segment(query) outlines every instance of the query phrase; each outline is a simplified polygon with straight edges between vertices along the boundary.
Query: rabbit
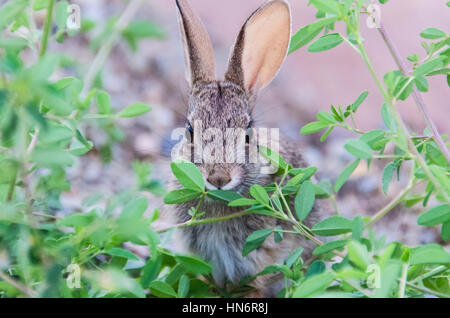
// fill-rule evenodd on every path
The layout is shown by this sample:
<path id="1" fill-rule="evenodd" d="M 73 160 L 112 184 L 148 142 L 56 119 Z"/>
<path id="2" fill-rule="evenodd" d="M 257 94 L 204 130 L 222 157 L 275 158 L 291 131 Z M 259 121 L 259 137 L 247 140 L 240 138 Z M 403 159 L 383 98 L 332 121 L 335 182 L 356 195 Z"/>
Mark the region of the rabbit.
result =
<path id="1" fill-rule="evenodd" d="M 280 0 L 269 1 L 253 12 L 243 25 L 232 48 L 224 80 L 215 80 L 214 61 L 212 44 L 207 32 L 199 19 L 192 10 L 186 0 L 176 0 L 177 9 L 186 64 L 186 78 L 190 86 L 189 101 L 186 125 L 186 138 L 182 141 L 181 148 L 191 149 L 194 135 L 200 133 L 199 126 L 204 129 L 213 127 L 216 132 L 227 136 L 229 128 L 239 128 L 247 132 L 255 129 L 252 114 L 255 105 L 257 93 L 268 84 L 276 75 L 287 54 L 291 36 L 291 14 L 288 2 Z M 256 274 L 270 264 L 282 264 L 291 251 L 299 247 L 304 247 L 303 255 L 309 257 L 315 244 L 302 236 L 285 233 L 284 238 L 281 242 L 275 243 L 273 234 L 267 238 L 260 248 L 243 257 L 242 250 L 247 237 L 254 231 L 279 225 L 288 229 L 292 229 L 289 225 L 268 216 L 257 214 L 251 214 L 224 221 L 179 229 L 179 240 L 189 252 L 199 256 L 212 264 L 213 268 L 212 276 L 216 284 L 221 287 L 235 286 L 243 277 Z M 252 163 L 196 162 L 190 154 L 183 158 L 194 162 L 202 173 L 207 190 L 231 190 L 248 197 L 249 188 L 255 184 L 264 186 L 278 180 L 274 174 L 261 174 L 261 163 Z M 273 275 L 258 276 L 251 284 L 255 291 L 248 297 L 274 297 L 283 287 L 283 280 L 278 279 L 272 284 Z M 214 217 L 228 215 L 246 209 L 241 207 L 230 207 L 225 203 L 206 197 L 200 210 L 206 212 L 205 217 Z M 279 152 L 284 159 L 295 167 L 306 167 L 297 144 L 282 141 L 278 143 Z M 191 218 L 188 211 L 197 205 L 199 198 L 192 201 L 176 205 L 174 213 L 178 222 L 186 222 Z M 318 201 L 304 224 L 310 225 L 320 219 L 321 211 Z M 182 188 L 173 176 L 168 189 Z M 212 148 L 222 146 L 218 144 Z"/>

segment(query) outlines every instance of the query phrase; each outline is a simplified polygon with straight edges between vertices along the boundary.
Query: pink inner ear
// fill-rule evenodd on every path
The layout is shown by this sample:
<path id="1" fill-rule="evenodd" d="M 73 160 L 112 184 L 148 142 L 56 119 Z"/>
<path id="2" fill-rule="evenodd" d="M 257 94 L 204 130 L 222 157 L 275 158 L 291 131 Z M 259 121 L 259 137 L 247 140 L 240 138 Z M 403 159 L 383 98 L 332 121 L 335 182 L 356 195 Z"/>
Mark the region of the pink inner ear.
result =
<path id="1" fill-rule="evenodd" d="M 274 2 L 267 5 L 254 14 L 254 15 L 247 23 L 245 27 L 244 47 L 242 63 L 244 76 L 244 84 L 247 89 L 256 87 L 261 88 L 267 85 L 274 77 L 278 71 L 287 53 L 290 40 L 290 13 L 288 5 L 282 2 Z"/>

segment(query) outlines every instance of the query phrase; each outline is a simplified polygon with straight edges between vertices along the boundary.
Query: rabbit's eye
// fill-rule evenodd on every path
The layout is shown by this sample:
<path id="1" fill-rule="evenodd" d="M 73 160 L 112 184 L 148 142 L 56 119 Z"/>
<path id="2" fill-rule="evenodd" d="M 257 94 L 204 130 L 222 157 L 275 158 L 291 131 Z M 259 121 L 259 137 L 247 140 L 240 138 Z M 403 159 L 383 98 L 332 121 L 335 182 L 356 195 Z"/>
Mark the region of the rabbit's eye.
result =
<path id="1" fill-rule="evenodd" d="M 250 140 L 251 139 L 253 135 L 253 131 L 251 126 L 249 125 L 246 130 L 246 143 L 249 144 Z"/>
<path id="2" fill-rule="evenodd" d="M 186 124 L 186 137 L 191 143 L 193 140 L 193 129 L 190 123 L 188 121 Z"/>

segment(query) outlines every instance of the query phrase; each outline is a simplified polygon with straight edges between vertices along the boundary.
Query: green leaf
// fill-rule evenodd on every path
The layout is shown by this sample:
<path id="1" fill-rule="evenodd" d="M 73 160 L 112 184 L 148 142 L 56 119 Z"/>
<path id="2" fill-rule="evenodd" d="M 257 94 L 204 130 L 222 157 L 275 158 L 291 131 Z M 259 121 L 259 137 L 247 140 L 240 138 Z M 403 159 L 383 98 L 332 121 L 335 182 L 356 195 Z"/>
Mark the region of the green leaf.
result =
<path id="1" fill-rule="evenodd" d="M 428 244 L 411 249 L 410 263 L 411 265 L 420 264 L 446 264 L 450 263 L 450 255 L 441 245 L 435 244 Z"/>
<path id="2" fill-rule="evenodd" d="M 400 100 L 406 100 L 409 96 L 410 95 L 413 88 L 414 80 L 410 80 L 412 79 L 408 77 L 401 77 L 401 78 L 398 82 L 394 88 L 393 95 L 397 97 Z"/>
<path id="3" fill-rule="evenodd" d="M 422 75 L 426 75 L 432 71 L 433 71 L 444 66 L 444 61 L 448 58 L 444 56 L 439 57 L 422 64 L 415 69 L 414 74 L 416 78 Z"/>
<path id="4" fill-rule="evenodd" d="M 77 227 L 79 226 L 83 227 L 88 225 L 92 223 L 95 219 L 95 215 L 92 213 L 75 213 L 68 215 L 57 221 L 57 224 L 61 226 L 73 227 Z"/>
<path id="5" fill-rule="evenodd" d="M 63 78 L 54 83 L 54 87 L 58 90 L 62 90 L 68 87 L 74 83 L 77 79 L 74 77 L 67 77 Z"/>
<path id="6" fill-rule="evenodd" d="M 408 55 L 407 59 L 412 62 L 418 62 L 419 58 L 418 54 L 414 54 L 409 56 Z"/>
<path id="7" fill-rule="evenodd" d="M 327 13 L 332 13 L 338 15 L 340 14 L 339 6 L 337 2 L 333 0 L 312 0 L 310 1 L 319 11 Z"/>
<path id="8" fill-rule="evenodd" d="M 313 251 L 313 255 L 318 255 L 329 252 L 336 249 L 340 249 L 343 248 L 347 244 L 348 240 L 344 240 L 337 240 L 329 242 L 324 243 L 323 245 L 319 246 Z"/>
<path id="9" fill-rule="evenodd" d="M 180 190 L 175 190 L 168 192 L 164 198 L 164 203 L 167 204 L 177 204 L 190 201 L 202 195 L 202 192 L 198 191 L 199 190 L 187 189 L 178 189 Z"/>
<path id="10" fill-rule="evenodd" d="M 392 179 L 393 174 L 397 166 L 394 162 L 390 162 L 390 163 L 386 165 L 383 171 L 382 180 L 382 187 L 384 194 L 387 194 L 388 188 L 390 183 Z"/>
<path id="11" fill-rule="evenodd" d="M 26 47 L 27 47 L 28 43 L 25 39 L 21 38 L 13 38 L 10 37 L 6 38 L 0 38 L 0 48 L 7 50 L 5 51 L 10 51 L 17 52 L 21 50 Z"/>
<path id="12" fill-rule="evenodd" d="M 380 150 L 380 147 L 379 147 L 377 142 L 381 141 L 384 137 L 386 133 L 384 130 L 376 129 L 377 130 L 372 130 L 364 134 L 360 137 L 360 140 L 366 143 L 370 147 L 375 150 Z"/>
<path id="13" fill-rule="evenodd" d="M 330 123 L 326 122 L 316 121 L 317 122 L 313 122 L 309 123 L 302 127 L 300 132 L 305 135 L 315 133 L 328 127 L 329 125 L 330 127 Z"/>
<path id="14" fill-rule="evenodd" d="M 165 278 L 165 282 L 171 285 L 175 284 L 181 277 L 182 275 L 186 273 L 186 269 L 180 264 L 176 264 L 167 275 Z"/>
<path id="15" fill-rule="evenodd" d="M 366 246 L 356 241 L 350 241 L 347 246 L 349 259 L 352 263 L 358 267 L 363 270 L 365 270 L 370 263 L 369 255 Z"/>
<path id="16" fill-rule="evenodd" d="M 433 226 L 441 224 L 450 221 L 450 205 L 446 204 L 444 204 L 434 207 L 423 213 L 419 216 L 417 221 L 419 225 L 426 226 Z"/>
<path id="17" fill-rule="evenodd" d="M 100 91 L 96 96 L 98 109 L 99 114 L 106 115 L 108 115 L 112 113 L 111 108 L 110 98 L 109 94 L 104 91 Z"/>
<path id="18" fill-rule="evenodd" d="M 259 273 L 258 272 L 257 276 L 266 275 L 270 274 L 283 273 L 283 275 L 289 278 L 292 278 L 293 276 L 292 272 L 286 265 L 280 264 L 273 264 L 275 265 L 270 265 L 265 268 Z"/>
<path id="19" fill-rule="evenodd" d="M 265 189 L 261 186 L 257 184 L 254 185 L 250 187 L 250 194 L 260 203 L 265 205 L 269 204 L 269 197 Z"/>
<path id="20" fill-rule="evenodd" d="M 211 190 L 207 192 L 207 194 L 208 196 L 214 199 L 223 201 L 227 202 L 231 202 L 241 198 L 243 197 L 239 194 L 235 192 L 228 190 Z"/>
<path id="21" fill-rule="evenodd" d="M 67 145 L 74 135 L 73 130 L 65 126 L 61 125 L 51 124 L 48 129 L 42 132 L 39 137 L 39 141 L 44 144 L 48 145 L 52 144 L 63 145 Z"/>
<path id="22" fill-rule="evenodd" d="M 447 34 L 445 32 L 435 28 L 427 28 L 421 32 L 420 35 L 422 38 L 429 39 L 437 39 L 442 38 L 447 36 Z"/>
<path id="23" fill-rule="evenodd" d="M 0 8 L 0 30 L 2 30 L 11 23 L 13 22 L 16 17 L 17 16 L 22 13 L 28 4 L 28 0 L 15 0 L 13 1 L 9 1 L 3 4 Z"/>
<path id="24" fill-rule="evenodd" d="M 70 145 L 69 150 L 70 153 L 75 156 L 81 156 L 87 153 L 93 148 L 93 144 L 91 141 L 87 141 L 87 145 L 83 143 L 77 139 L 74 139 Z"/>
<path id="25" fill-rule="evenodd" d="M 205 188 L 205 183 L 201 172 L 197 166 L 191 162 L 178 160 L 177 161 L 173 161 L 170 165 L 173 173 L 181 185 L 182 185 L 186 188 L 203 192 Z"/>
<path id="26" fill-rule="evenodd" d="M 300 298 L 313 297 L 323 293 L 334 279 L 333 275 L 330 271 L 326 271 L 322 273 L 317 275 L 315 275 L 310 277 L 300 284 L 293 294 L 293 298 Z"/>
<path id="27" fill-rule="evenodd" d="M 338 177 L 334 185 L 334 191 L 337 192 L 338 192 L 343 185 L 348 179 L 354 171 L 359 164 L 360 160 L 361 159 L 358 159 L 347 165 Z"/>
<path id="28" fill-rule="evenodd" d="M 65 29 L 66 27 L 67 19 L 69 18 L 70 14 L 67 9 L 68 9 L 69 5 L 67 1 L 58 1 L 55 5 L 55 23 L 58 27 L 60 29 Z"/>
<path id="29" fill-rule="evenodd" d="M 137 38 L 157 38 L 161 39 L 165 37 L 165 34 L 163 30 L 159 25 L 147 20 L 132 20 L 123 32 L 127 36 L 131 36 Z"/>
<path id="30" fill-rule="evenodd" d="M 284 160 L 281 155 L 269 148 L 263 146 L 259 146 L 259 153 L 267 160 L 276 168 L 278 168 L 277 174 L 283 173 L 286 168 L 287 168 L 287 164 Z"/>
<path id="31" fill-rule="evenodd" d="M 114 247 L 116 248 L 112 248 L 104 252 L 104 254 L 105 254 L 117 257 L 125 258 L 127 259 L 139 261 L 140 259 L 135 255 L 131 252 L 127 250 L 120 248 Z"/>
<path id="32" fill-rule="evenodd" d="M 314 186 L 311 181 L 306 181 L 302 183 L 302 184 L 295 198 L 295 210 L 298 217 L 300 221 L 304 221 L 312 209 L 314 204 L 315 198 L 315 190 Z"/>
<path id="33" fill-rule="evenodd" d="M 37 165 L 41 167 L 69 166 L 71 166 L 74 162 L 72 155 L 68 151 L 54 148 L 37 148 L 33 151 L 32 158 L 33 162 Z"/>
<path id="34" fill-rule="evenodd" d="M 148 199 L 143 197 L 141 197 L 133 200 L 126 204 L 121 213 L 120 216 L 119 220 L 130 219 L 140 220 L 147 209 L 148 207 Z"/>
<path id="35" fill-rule="evenodd" d="M 448 221 L 442 224 L 441 233 L 441 237 L 443 241 L 449 241 L 450 239 L 450 221 Z"/>
<path id="36" fill-rule="evenodd" d="M 195 275 L 205 275 L 211 273 L 212 269 L 212 266 L 208 263 L 198 258 L 191 256 L 178 255 L 174 257 L 187 271 Z"/>
<path id="37" fill-rule="evenodd" d="M 336 122 L 336 118 L 335 120 L 334 116 L 327 112 L 323 111 L 319 111 L 319 113 L 317 115 L 317 119 L 322 122 L 327 122 L 331 124 L 337 123 Z"/>
<path id="38" fill-rule="evenodd" d="M 309 45 L 308 50 L 310 52 L 319 52 L 323 51 L 328 50 L 337 46 L 341 43 L 342 43 L 343 39 L 341 35 L 337 33 L 331 33 L 333 34 L 328 34 L 321 37 L 311 44 Z"/>
<path id="39" fill-rule="evenodd" d="M 177 294 L 174 289 L 170 285 L 163 281 L 153 281 L 150 285 L 150 293 L 155 296 L 161 298 L 176 298 Z"/>
<path id="40" fill-rule="evenodd" d="M 125 118 L 136 117 L 151 111 L 151 107 L 144 103 L 136 103 L 127 107 L 121 111 L 117 114 L 118 117 Z"/>
<path id="41" fill-rule="evenodd" d="M 300 247 L 291 252 L 285 260 L 284 262 L 287 267 L 291 268 L 301 256 L 304 250 L 304 248 Z"/>
<path id="42" fill-rule="evenodd" d="M 351 107 L 353 112 L 356 112 L 359 107 L 366 98 L 368 95 L 368 91 L 366 91 L 362 93 L 352 105 Z"/>
<path id="43" fill-rule="evenodd" d="M 289 54 L 297 50 L 305 45 L 315 38 L 322 30 L 325 26 L 333 23 L 339 19 L 336 17 L 329 17 L 324 19 L 319 20 L 302 28 L 298 31 L 292 36 L 288 53 Z"/>
<path id="44" fill-rule="evenodd" d="M 394 120 L 388 105 L 385 103 L 384 103 L 381 109 L 381 113 L 383 121 L 386 126 L 389 130 L 394 131 L 396 127 L 396 125 L 395 120 Z"/>
<path id="45" fill-rule="evenodd" d="M 363 159 L 371 159 L 372 157 L 372 151 L 370 147 L 363 141 L 359 139 L 351 139 L 346 142 L 346 143 L 344 147 L 348 152 L 358 158 Z"/>
<path id="46" fill-rule="evenodd" d="M 427 92 L 429 88 L 429 86 L 428 82 L 426 78 L 422 76 L 418 76 L 420 77 L 415 78 L 414 82 L 418 90 L 422 92 Z"/>
<path id="47" fill-rule="evenodd" d="M 314 185 L 315 190 L 315 194 L 316 198 L 328 198 L 331 196 L 332 192 L 332 187 L 331 183 L 328 179 L 324 179 L 319 182 L 319 183 Z"/>
<path id="48" fill-rule="evenodd" d="M 161 269 L 162 263 L 162 258 L 160 254 L 158 253 L 153 253 L 152 251 L 151 255 L 152 255 L 150 259 L 148 259 L 142 270 L 142 274 L 140 284 L 141 282 L 142 287 L 147 288 L 148 288 L 149 284 L 155 279 L 156 279 Z"/>
<path id="49" fill-rule="evenodd" d="M 321 236 L 332 236 L 347 233 L 352 231 L 353 222 L 346 218 L 339 216 L 332 216 L 317 223 L 313 226 L 312 231 L 314 233 Z"/>
<path id="50" fill-rule="evenodd" d="M 325 263 L 321 260 L 315 260 L 308 268 L 305 274 L 305 278 L 308 278 L 315 275 L 325 272 L 326 268 L 326 267 Z"/>
<path id="51" fill-rule="evenodd" d="M 390 259 L 381 269 L 380 286 L 375 289 L 375 298 L 386 298 L 390 296 L 394 287 L 398 285 L 396 280 L 400 277 L 401 271 L 401 267 L 402 263 L 399 261 Z"/>
<path id="52" fill-rule="evenodd" d="M 32 7 L 34 11 L 37 11 L 42 10 L 48 7 L 48 4 L 49 0 L 37 0 L 33 1 L 33 7 Z"/>
<path id="53" fill-rule="evenodd" d="M 269 228 L 267 229 L 257 230 L 248 236 L 245 243 L 243 248 L 242 255 L 244 257 L 248 255 L 249 253 L 258 248 L 263 244 L 267 237 L 271 234 L 273 230 Z"/>
<path id="54" fill-rule="evenodd" d="M 246 198 L 239 198 L 241 199 L 237 199 L 229 203 L 228 206 L 250 206 L 258 203 L 256 202 L 258 201 L 250 199 Z"/>
<path id="55" fill-rule="evenodd" d="M 282 241 L 283 239 L 283 234 L 282 230 L 283 230 L 281 226 L 279 226 L 279 225 L 275 227 L 274 235 L 274 239 L 275 243 L 278 243 Z"/>
<path id="56" fill-rule="evenodd" d="M 334 128 L 334 126 L 330 126 L 332 127 L 329 127 L 325 133 L 321 136 L 320 141 L 323 142 L 326 140 L 326 139 L 330 134 L 333 130 Z"/>
<path id="57" fill-rule="evenodd" d="M 357 216 L 353 219 L 352 234 L 352 238 L 357 241 L 361 241 L 361 237 L 364 231 L 364 222 L 361 216 Z"/>
<path id="58" fill-rule="evenodd" d="M 184 274 L 183 274 L 180 279 L 179 281 L 178 288 L 178 298 L 185 298 L 188 294 L 190 287 L 190 281 L 189 277 Z"/>

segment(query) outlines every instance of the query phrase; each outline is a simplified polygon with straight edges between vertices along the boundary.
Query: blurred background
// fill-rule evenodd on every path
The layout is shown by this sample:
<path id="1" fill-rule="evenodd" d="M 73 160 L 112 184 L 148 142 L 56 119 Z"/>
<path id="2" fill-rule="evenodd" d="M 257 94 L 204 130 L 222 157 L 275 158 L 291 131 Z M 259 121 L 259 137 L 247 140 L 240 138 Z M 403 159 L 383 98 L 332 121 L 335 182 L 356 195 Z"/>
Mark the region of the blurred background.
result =
<path id="1" fill-rule="evenodd" d="M 69 178 L 73 181 L 71 190 L 62 197 L 63 206 L 70 212 L 81 209 L 82 200 L 96 193 L 116 193 L 133 185 L 132 162 L 136 160 L 152 162 L 152 177 L 164 184 L 170 171 L 168 158 L 170 133 L 174 128 L 183 126 L 188 86 L 184 79 L 184 62 L 174 1 L 161 0 L 143 1 L 135 19 L 154 22 L 158 37 L 138 40 L 136 50 L 130 49 L 130 43 L 122 39 L 112 50 L 102 69 L 101 80 L 105 90 L 111 94 L 113 108 L 120 109 L 138 100 L 147 103 L 154 109 L 149 113 L 137 118 L 120 121 L 124 142 L 113 145 L 111 160 L 104 160 L 105 153 L 93 150 L 69 170 Z M 300 135 L 300 127 L 314 119 L 318 110 L 329 110 L 330 105 L 350 105 L 365 89 L 370 93 L 355 117 L 360 128 L 365 131 L 383 126 L 380 111 L 383 99 L 363 61 L 352 48 L 343 43 L 335 49 L 319 53 L 308 53 L 305 47 L 288 56 L 277 77 L 260 95 L 256 111 L 257 118 L 269 127 L 277 127 L 290 138 L 301 140 L 304 145 L 300 150 L 310 164 L 318 167 L 322 178 L 334 181 L 343 168 L 353 159 L 343 148 L 346 139 L 353 136 L 347 131 L 336 129 L 324 143 L 320 142 L 320 133 L 306 136 Z M 450 30 L 450 18 L 444 0 L 390 1 L 381 7 L 381 19 L 403 57 L 417 53 L 422 58 L 424 54 L 419 33 L 427 27 Z M 190 0 L 191 5 L 201 18 L 210 34 L 215 51 L 218 77 L 223 74 L 231 45 L 245 19 L 265 0 L 230 1 Z M 379 161 L 372 164 L 369 171 L 365 164 L 361 164 L 339 193 L 337 205 L 341 215 L 350 217 L 355 214 L 372 215 L 398 193 L 407 178 L 393 181 L 386 196 L 381 189 L 381 174 L 386 162 Z M 421 206 L 411 209 L 398 207 L 374 227 L 377 234 L 386 235 L 388 241 L 398 240 L 413 245 L 440 241 L 439 231 L 432 227 L 419 227 L 416 223 L 417 215 L 422 211 Z M 443 75 L 429 78 L 430 92 L 422 95 L 441 133 L 450 133 L 449 122 L 450 91 Z M 370 57 L 379 77 L 396 68 L 394 61 L 376 29 L 369 29 L 362 23 L 362 30 Z M 68 53 L 81 65 L 90 65 L 97 51 L 89 47 L 86 37 L 97 37 L 99 46 L 103 43 L 100 35 L 92 32 L 67 39 L 63 44 L 52 44 L 49 50 Z M 112 17 L 123 12 L 127 2 L 118 0 L 70 1 L 80 5 L 83 19 L 107 22 Z M 315 9 L 306 5 L 307 1 L 291 0 L 293 24 L 293 32 L 315 20 Z M 425 125 L 411 97 L 410 98 L 397 104 L 411 130 L 422 133 Z M 99 150 L 107 139 L 102 131 L 92 128 L 86 134 L 94 143 Z M 151 208 L 162 206 L 162 198 L 149 193 Z M 400 174 L 408 173 L 406 164 Z M 54 74 L 56 79 L 68 74 Z M 338 24 L 337 31 L 343 31 Z"/>

